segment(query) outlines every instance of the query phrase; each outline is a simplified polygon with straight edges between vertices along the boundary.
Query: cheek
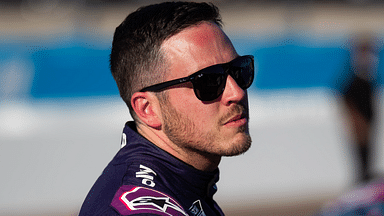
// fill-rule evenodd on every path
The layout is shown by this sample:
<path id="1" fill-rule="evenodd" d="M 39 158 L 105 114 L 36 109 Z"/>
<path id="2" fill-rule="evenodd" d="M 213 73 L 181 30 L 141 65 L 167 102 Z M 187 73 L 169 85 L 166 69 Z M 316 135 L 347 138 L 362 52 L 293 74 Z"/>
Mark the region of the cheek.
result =
<path id="1" fill-rule="evenodd" d="M 203 128 L 203 130 L 211 130 L 211 129 L 216 127 L 217 126 L 218 118 L 218 111 L 206 105 L 200 104 L 198 105 L 194 104 L 190 104 L 186 106 L 185 107 L 185 112 L 188 118 L 194 123 L 197 128 Z"/>
<path id="2" fill-rule="evenodd" d="M 217 121 L 218 117 L 219 110 L 217 107 L 217 103 L 207 104 L 202 103 L 199 99 L 197 99 L 193 91 L 193 89 L 189 88 L 181 88 L 177 91 L 172 92 L 172 97 L 169 98 L 175 109 L 182 115 L 193 121 L 196 126 L 202 125 L 207 126 L 213 124 Z M 171 90 L 176 90 L 175 88 Z"/>

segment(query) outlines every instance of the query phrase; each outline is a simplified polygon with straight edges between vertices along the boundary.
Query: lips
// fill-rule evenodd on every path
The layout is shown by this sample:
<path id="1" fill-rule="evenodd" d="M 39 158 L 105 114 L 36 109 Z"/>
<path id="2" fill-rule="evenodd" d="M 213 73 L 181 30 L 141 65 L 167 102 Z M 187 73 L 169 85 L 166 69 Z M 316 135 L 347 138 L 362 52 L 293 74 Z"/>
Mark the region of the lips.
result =
<path id="1" fill-rule="evenodd" d="M 248 114 L 248 110 L 243 105 L 239 104 L 235 104 L 229 111 L 228 113 L 221 118 L 219 122 L 223 125 L 229 126 L 227 125 L 239 126 L 243 125 L 247 123 L 249 117 Z"/>
<path id="2" fill-rule="evenodd" d="M 235 116 L 226 121 L 225 121 L 224 125 L 238 124 L 242 124 L 246 123 L 247 119 L 247 115 L 244 113 L 236 115 Z"/>
<path id="3" fill-rule="evenodd" d="M 227 121 L 226 124 L 232 122 L 236 121 L 244 117 L 242 116 L 244 115 L 236 115 L 236 116 Z"/>

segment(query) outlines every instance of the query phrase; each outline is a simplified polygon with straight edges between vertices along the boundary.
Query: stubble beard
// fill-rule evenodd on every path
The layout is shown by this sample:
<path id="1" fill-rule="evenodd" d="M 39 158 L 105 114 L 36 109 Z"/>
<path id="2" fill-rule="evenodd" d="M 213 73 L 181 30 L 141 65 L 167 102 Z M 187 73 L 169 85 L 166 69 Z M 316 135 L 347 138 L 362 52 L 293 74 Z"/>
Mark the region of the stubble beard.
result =
<path id="1" fill-rule="evenodd" d="M 164 125 L 164 132 L 171 141 L 180 148 L 185 150 L 194 152 L 199 154 L 219 156 L 235 156 L 246 152 L 250 147 L 252 142 L 249 133 L 248 124 L 238 128 L 235 134 L 236 134 L 237 138 L 229 142 L 220 136 L 220 125 L 224 124 L 224 121 L 233 116 L 246 111 L 244 106 L 236 104 L 230 112 L 219 119 L 217 126 L 214 130 L 207 131 L 202 129 L 203 126 L 200 126 L 200 130 L 192 120 L 178 112 L 169 102 L 161 102 L 161 107 L 163 115 Z M 212 131 L 218 131 L 219 133 L 215 133 Z M 248 114 L 247 115 L 247 119 L 249 119 Z"/>

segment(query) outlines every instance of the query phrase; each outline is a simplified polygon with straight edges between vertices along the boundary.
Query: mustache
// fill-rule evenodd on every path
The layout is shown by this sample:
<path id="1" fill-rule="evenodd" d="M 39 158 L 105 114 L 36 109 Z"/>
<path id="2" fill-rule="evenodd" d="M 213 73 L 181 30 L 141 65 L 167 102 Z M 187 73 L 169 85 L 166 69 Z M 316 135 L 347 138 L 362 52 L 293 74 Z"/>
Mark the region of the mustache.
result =
<path id="1" fill-rule="evenodd" d="M 238 115 L 241 115 L 242 119 L 243 118 L 249 119 L 249 112 L 248 108 L 244 107 L 246 106 L 242 104 L 235 104 L 228 113 L 223 116 L 219 119 L 219 123 L 221 124 L 225 124 L 226 123 L 232 118 Z"/>

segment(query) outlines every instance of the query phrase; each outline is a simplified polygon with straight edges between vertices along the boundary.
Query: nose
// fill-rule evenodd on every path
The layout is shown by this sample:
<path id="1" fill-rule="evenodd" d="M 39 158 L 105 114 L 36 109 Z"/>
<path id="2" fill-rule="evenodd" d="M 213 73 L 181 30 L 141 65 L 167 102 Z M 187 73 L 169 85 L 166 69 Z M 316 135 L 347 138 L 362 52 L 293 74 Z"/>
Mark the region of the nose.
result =
<path id="1" fill-rule="evenodd" d="M 228 76 L 226 81 L 226 85 L 223 93 L 222 96 L 221 102 L 225 104 L 225 105 L 229 105 L 232 103 L 237 103 L 245 99 L 247 95 L 247 92 L 240 87 L 238 85 L 234 79 L 229 75 Z"/>

